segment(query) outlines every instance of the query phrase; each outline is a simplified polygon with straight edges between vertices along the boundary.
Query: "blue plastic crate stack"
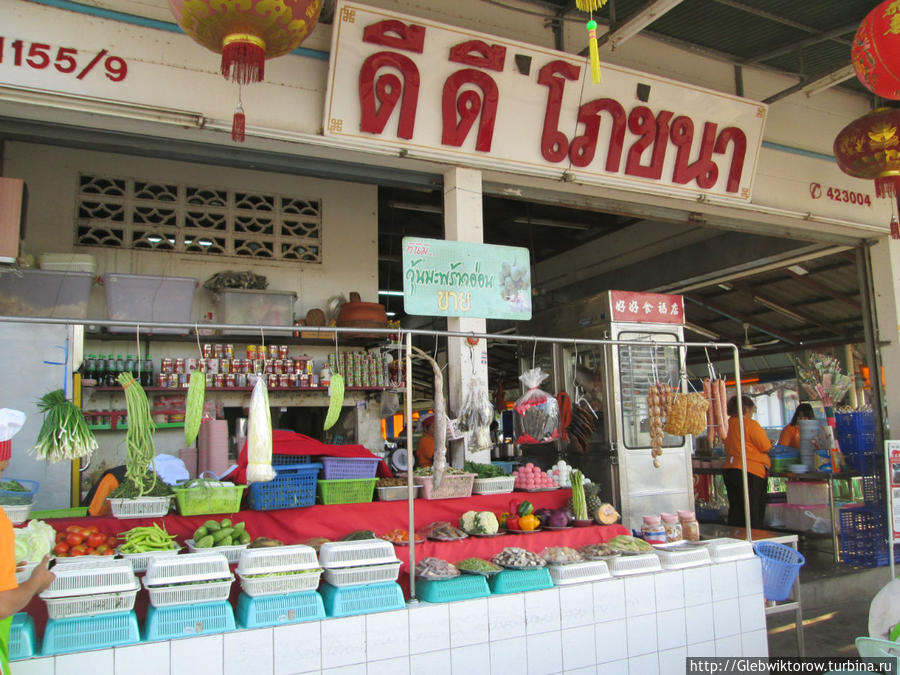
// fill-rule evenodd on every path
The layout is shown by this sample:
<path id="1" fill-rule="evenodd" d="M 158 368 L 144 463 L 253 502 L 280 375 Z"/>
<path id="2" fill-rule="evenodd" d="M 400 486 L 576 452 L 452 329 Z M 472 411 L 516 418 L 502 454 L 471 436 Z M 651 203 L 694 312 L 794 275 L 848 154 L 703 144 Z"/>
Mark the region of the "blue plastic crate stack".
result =
<path id="1" fill-rule="evenodd" d="M 319 554 L 319 561 L 323 571 L 325 581 L 320 588 L 327 616 L 336 617 L 364 614 L 402 608 L 405 604 L 401 587 L 396 583 L 401 563 L 397 558 L 392 543 L 379 539 L 322 543 Z"/>
<path id="2" fill-rule="evenodd" d="M 888 525 L 884 508 L 864 505 L 842 507 L 840 511 L 841 555 L 845 564 L 861 567 L 873 567 L 887 565 L 889 561 L 888 540 Z"/>

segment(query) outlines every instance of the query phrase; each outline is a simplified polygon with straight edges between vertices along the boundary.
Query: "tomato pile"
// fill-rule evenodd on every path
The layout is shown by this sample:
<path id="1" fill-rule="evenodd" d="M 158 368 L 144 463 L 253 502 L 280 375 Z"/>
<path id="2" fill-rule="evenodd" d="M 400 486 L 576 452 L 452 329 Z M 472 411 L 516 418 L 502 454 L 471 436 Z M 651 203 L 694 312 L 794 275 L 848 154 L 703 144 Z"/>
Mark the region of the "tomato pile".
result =
<path id="1" fill-rule="evenodd" d="M 53 552 L 59 557 L 73 557 L 85 555 L 114 555 L 118 541 L 115 535 L 108 535 L 100 532 L 96 526 L 89 526 L 69 525 L 64 532 L 58 532 L 56 536 L 56 544 Z"/>

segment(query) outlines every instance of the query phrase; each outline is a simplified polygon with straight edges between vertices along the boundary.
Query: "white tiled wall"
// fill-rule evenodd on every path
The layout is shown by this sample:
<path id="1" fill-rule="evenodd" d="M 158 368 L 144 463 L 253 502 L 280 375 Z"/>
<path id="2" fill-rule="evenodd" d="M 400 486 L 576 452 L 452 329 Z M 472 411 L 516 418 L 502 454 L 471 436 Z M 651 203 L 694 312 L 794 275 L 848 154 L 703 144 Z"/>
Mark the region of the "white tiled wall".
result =
<path id="1" fill-rule="evenodd" d="M 437 605 L 422 603 L 404 610 L 129 646 L 13 662 L 14 675 L 183 675 L 218 673 L 248 675 L 506 675 L 666 674 L 683 673 L 685 656 L 766 656 L 768 651 L 760 563 L 755 559 L 601 581 L 534 592 Z"/>

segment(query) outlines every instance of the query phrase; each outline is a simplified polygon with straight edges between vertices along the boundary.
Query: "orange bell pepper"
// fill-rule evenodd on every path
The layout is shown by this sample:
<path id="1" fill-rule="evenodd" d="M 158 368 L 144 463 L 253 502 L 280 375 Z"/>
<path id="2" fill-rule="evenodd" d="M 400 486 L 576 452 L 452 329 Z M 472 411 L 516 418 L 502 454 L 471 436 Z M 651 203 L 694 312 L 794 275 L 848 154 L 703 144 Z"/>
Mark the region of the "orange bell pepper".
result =
<path id="1" fill-rule="evenodd" d="M 532 514 L 529 514 L 524 516 L 520 516 L 518 520 L 519 529 L 527 531 L 535 530 L 540 526 L 540 522 L 538 518 Z"/>

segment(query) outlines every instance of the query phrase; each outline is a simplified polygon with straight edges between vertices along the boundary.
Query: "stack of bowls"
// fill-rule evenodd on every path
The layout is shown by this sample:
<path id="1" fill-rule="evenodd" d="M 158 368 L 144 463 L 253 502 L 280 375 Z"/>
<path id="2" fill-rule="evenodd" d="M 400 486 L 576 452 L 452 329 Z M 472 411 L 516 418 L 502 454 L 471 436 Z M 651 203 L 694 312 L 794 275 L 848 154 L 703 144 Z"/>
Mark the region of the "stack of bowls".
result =
<path id="1" fill-rule="evenodd" d="M 800 443 L 800 463 L 810 467 L 815 466 L 815 448 L 813 444 L 813 440 L 818 434 L 823 421 L 818 419 L 811 420 L 798 420 Z"/>

